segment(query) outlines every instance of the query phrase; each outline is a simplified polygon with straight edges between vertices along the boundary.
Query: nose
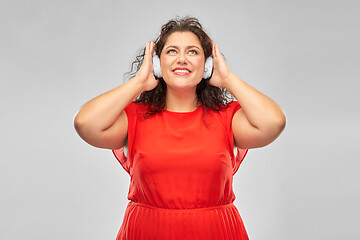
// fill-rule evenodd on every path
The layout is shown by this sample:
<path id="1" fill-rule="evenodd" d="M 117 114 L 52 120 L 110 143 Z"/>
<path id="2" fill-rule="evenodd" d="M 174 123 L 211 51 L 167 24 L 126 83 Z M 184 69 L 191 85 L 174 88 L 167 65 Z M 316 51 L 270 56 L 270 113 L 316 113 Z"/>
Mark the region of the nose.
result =
<path id="1" fill-rule="evenodd" d="M 178 63 L 182 64 L 186 64 L 187 62 L 186 53 L 182 52 L 183 53 L 179 53 L 178 59 Z"/>

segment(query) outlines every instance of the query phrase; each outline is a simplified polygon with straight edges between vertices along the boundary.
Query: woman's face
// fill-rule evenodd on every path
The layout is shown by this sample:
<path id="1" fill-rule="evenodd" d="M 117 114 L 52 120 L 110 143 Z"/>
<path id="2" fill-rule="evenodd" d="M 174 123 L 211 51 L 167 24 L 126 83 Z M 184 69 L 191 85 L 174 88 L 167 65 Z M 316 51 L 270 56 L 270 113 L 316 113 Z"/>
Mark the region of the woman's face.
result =
<path id="1" fill-rule="evenodd" d="M 169 36 L 164 46 L 160 55 L 160 62 L 163 79 L 166 83 L 168 88 L 179 89 L 187 89 L 196 88 L 197 84 L 201 81 L 204 73 L 205 55 L 198 37 L 192 32 L 187 31 L 185 32 L 175 32 L 170 35 Z"/>

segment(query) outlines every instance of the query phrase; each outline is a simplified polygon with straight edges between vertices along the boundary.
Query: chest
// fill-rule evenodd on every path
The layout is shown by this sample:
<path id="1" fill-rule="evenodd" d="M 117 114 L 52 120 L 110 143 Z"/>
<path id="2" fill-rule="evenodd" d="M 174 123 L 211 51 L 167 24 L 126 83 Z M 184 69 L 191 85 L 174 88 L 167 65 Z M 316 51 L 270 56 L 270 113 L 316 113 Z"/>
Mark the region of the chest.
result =
<path id="1" fill-rule="evenodd" d="M 227 128 L 219 117 L 215 116 L 210 116 L 204 120 L 202 115 L 189 117 L 185 116 L 164 116 L 160 115 L 137 123 L 132 150 L 134 162 L 134 166 L 138 169 L 142 169 L 142 174 L 149 172 L 184 172 L 188 171 L 211 172 L 223 171 L 226 169 L 231 169 L 231 160 L 230 147 Z"/>

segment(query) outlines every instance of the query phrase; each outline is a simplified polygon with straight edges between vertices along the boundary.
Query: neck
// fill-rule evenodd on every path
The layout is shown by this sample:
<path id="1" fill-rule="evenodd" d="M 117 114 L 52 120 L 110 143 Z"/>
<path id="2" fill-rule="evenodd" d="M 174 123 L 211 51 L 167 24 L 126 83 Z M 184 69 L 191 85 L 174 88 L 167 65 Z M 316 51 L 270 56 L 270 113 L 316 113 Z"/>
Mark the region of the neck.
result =
<path id="1" fill-rule="evenodd" d="M 193 111 L 198 107 L 197 100 L 196 91 L 173 91 L 169 88 L 167 89 L 166 98 L 166 109 L 170 111 L 179 112 L 189 112 Z"/>

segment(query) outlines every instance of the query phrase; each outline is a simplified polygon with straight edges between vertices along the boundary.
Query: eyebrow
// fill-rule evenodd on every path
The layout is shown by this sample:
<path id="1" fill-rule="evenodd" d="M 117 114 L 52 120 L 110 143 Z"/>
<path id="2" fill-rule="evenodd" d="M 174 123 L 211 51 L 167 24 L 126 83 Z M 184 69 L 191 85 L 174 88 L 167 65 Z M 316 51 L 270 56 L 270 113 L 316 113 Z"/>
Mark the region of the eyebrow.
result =
<path id="1" fill-rule="evenodd" d="M 199 49 L 200 50 L 201 50 L 198 46 L 192 45 L 188 46 L 187 45 L 186 49 L 195 48 Z M 175 45 L 171 45 L 169 46 L 168 46 L 164 49 L 172 48 L 179 49 L 179 47 Z"/>

